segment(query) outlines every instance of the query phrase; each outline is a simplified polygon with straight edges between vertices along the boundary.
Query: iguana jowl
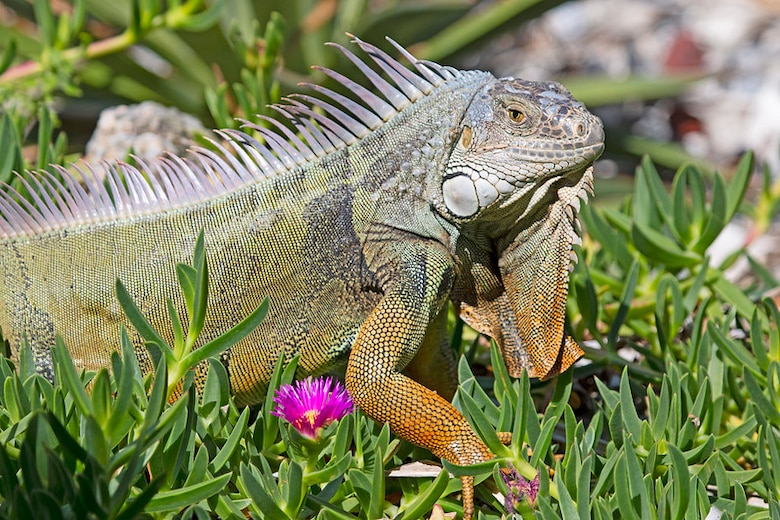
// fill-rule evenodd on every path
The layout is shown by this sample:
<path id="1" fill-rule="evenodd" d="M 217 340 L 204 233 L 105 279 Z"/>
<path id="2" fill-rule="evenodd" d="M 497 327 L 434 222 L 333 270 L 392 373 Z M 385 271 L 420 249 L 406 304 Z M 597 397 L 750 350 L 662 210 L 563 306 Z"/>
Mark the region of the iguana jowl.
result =
<path id="1" fill-rule="evenodd" d="M 396 45 L 417 71 L 409 71 L 377 47 L 355 40 L 378 68 L 374 70 L 345 48 L 337 46 L 373 84 L 378 95 L 332 70 L 320 69 L 352 95 L 310 85 L 320 98 L 297 94 L 276 109 L 282 117 L 270 121 L 273 130 L 252 126 L 265 144 L 242 132 L 225 130 L 214 150 L 196 149 L 191 158 L 167 157 L 135 167 L 122 163 L 103 165 L 109 188 L 94 180 L 81 187 L 64 169 L 60 180 L 43 172 L 26 177 L 34 200 L 30 204 L 9 189 L 0 196 L 0 326 L 16 357 L 22 336 L 29 338 L 39 370 L 51 370 L 50 348 L 61 334 L 77 365 L 89 369 L 107 366 L 124 318 L 112 290 L 118 277 L 158 331 L 169 321 L 165 301 L 178 296 L 174 263 L 189 260 L 198 233 L 204 229 L 210 272 L 210 310 L 201 340 L 211 340 L 243 318 L 268 295 L 271 303 L 269 316 L 252 336 L 235 346 L 222 359 L 239 403 L 259 403 L 277 357 L 300 355 L 300 375 L 321 373 L 346 361 L 346 385 L 357 404 L 371 417 L 389 424 L 397 434 L 454 463 L 467 464 L 488 460 L 492 455 L 449 401 L 456 388 L 454 359 L 446 338 L 447 301 L 452 300 L 468 323 L 496 340 L 512 373 L 548 378 L 569 367 L 583 352 L 563 331 L 572 243 L 578 243 L 576 213 L 592 188 L 592 163 L 604 149 L 602 124 L 557 83 L 494 77 L 487 72 L 457 70 L 416 60 Z M 464 503 L 467 517 L 473 510 L 470 481 L 464 479 Z M 146 370 L 152 365 L 136 336 L 138 358 Z"/>

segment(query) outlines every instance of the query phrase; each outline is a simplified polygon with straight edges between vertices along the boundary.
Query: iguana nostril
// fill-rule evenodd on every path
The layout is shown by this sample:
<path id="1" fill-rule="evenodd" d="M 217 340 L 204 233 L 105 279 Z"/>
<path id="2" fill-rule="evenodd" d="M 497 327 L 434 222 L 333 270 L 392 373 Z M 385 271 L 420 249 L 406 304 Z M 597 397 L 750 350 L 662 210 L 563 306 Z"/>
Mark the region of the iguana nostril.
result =
<path id="1" fill-rule="evenodd" d="M 570 136 L 574 138 L 581 138 L 586 137 L 589 131 L 589 126 L 586 122 L 582 120 L 580 116 L 576 116 L 568 118 L 562 124 L 566 130 L 566 133 Z"/>

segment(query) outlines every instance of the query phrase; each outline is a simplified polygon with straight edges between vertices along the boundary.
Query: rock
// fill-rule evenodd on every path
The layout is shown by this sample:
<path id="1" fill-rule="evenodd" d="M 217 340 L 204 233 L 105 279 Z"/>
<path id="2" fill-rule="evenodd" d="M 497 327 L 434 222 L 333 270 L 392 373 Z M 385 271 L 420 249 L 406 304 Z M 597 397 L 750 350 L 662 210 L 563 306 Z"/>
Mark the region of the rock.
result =
<path id="1" fill-rule="evenodd" d="M 121 105 L 104 110 L 101 114 L 96 128 L 86 147 L 86 161 L 103 160 L 125 160 L 130 152 L 143 159 L 152 159 L 168 152 L 178 155 L 185 155 L 188 148 L 194 144 L 194 135 L 209 133 L 199 120 L 174 108 L 167 107 L 155 102 L 148 101 L 133 105 Z"/>

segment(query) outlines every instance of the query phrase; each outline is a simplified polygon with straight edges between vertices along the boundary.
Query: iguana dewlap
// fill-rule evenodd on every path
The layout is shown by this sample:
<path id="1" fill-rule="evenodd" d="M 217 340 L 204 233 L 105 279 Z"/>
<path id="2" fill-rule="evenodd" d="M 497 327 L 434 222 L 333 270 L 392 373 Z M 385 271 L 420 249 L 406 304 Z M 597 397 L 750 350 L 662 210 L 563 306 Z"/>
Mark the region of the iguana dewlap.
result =
<path id="1" fill-rule="evenodd" d="M 300 375 L 321 373 L 346 361 L 346 385 L 357 404 L 375 420 L 388 423 L 397 434 L 454 463 L 467 464 L 488 460 L 492 455 L 449 401 L 456 387 L 453 353 L 446 338 L 447 301 L 452 300 L 467 323 L 496 340 L 512 374 L 548 378 L 569 367 L 583 352 L 563 331 L 572 244 L 579 242 L 575 215 L 592 188 L 592 163 L 604 149 L 602 124 L 557 83 L 495 77 L 481 71 L 462 71 L 416 60 L 396 46 L 416 67 L 411 72 L 376 47 L 355 41 L 376 66 L 375 70 L 338 45 L 374 86 L 376 94 L 334 71 L 320 69 L 341 84 L 340 91 L 310 85 L 317 97 L 296 94 L 276 109 L 281 116 L 266 129 L 250 125 L 248 134 L 226 129 L 213 150 L 196 149 L 190 158 L 167 157 L 135 167 L 122 163 L 78 167 L 104 170 L 108 182 L 80 185 L 63 169 L 61 180 L 43 172 L 27 176 L 30 203 L 10 190 L 0 195 L 0 326 L 16 357 L 22 336 L 29 338 L 40 372 L 51 373 L 50 348 L 61 334 L 78 366 L 90 369 L 107 366 L 125 320 L 112 290 L 118 277 L 159 332 L 171 334 L 165 299 L 172 298 L 182 310 L 174 264 L 190 260 L 198 233 L 204 229 L 210 273 L 209 310 L 203 343 L 223 333 L 270 296 L 270 314 L 256 332 L 221 357 L 239 403 L 259 403 L 278 355 L 300 355 Z M 148 355 L 136 336 L 141 367 L 152 369 Z M 474 508 L 467 478 L 464 499 L 467 517 Z"/>

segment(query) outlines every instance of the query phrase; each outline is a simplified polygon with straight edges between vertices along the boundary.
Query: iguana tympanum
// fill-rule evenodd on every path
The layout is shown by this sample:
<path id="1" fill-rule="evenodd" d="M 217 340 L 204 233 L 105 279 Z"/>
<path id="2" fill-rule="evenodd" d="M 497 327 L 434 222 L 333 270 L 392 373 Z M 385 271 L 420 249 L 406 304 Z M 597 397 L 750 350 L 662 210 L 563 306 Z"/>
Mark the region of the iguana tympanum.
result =
<path id="1" fill-rule="evenodd" d="M 569 367 L 583 352 L 563 330 L 572 244 L 578 243 L 577 210 L 592 188 L 592 163 L 604 149 L 602 123 L 558 83 L 494 77 L 482 71 L 461 71 L 416 59 L 396 45 L 416 69 L 412 72 L 377 47 L 354 40 L 377 67 L 373 69 L 347 49 L 336 45 L 373 85 L 377 94 L 335 71 L 319 69 L 349 92 L 308 85 L 319 97 L 297 94 L 274 108 L 282 117 L 269 120 L 271 130 L 250 125 L 264 143 L 242 132 L 225 130 L 213 149 L 197 148 L 189 159 L 170 156 L 132 166 L 121 162 L 87 167 L 103 169 L 107 180 L 78 183 L 62 168 L 60 178 L 41 171 L 26 178 L 31 203 L 7 187 L 0 197 L 0 326 L 16 357 L 23 336 L 29 339 L 39 371 L 51 373 L 50 349 L 60 334 L 78 366 L 90 369 L 107 366 L 124 319 L 113 290 L 118 277 L 154 326 L 170 323 L 165 299 L 178 297 L 175 263 L 190 259 L 199 232 L 204 229 L 211 284 L 208 318 L 201 339 L 205 342 L 226 331 L 270 296 L 270 313 L 256 332 L 223 355 L 232 391 L 240 403 L 259 403 L 278 355 L 300 355 L 299 375 L 322 373 L 346 361 L 346 385 L 357 405 L 373 419 L 388 424 L 400 436 L 455 464 L 471 464 L 493 457 L 450 401 L 456 388 L 454 358 L 446 338 L 447 302 L 451 300 L 467 323 L 496 340 L 511 374 L 548 378 Z M 464 517 L 473 514 L 473 483 L 464 479 Z M 144 347 L 136 349 L 143 369 L 153 368 Z"/>

